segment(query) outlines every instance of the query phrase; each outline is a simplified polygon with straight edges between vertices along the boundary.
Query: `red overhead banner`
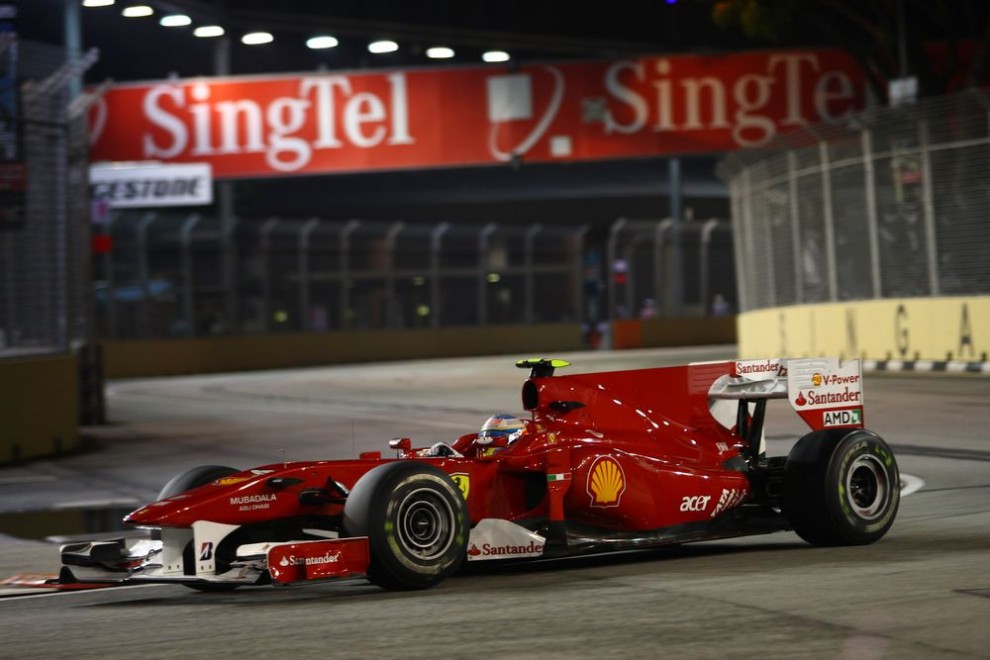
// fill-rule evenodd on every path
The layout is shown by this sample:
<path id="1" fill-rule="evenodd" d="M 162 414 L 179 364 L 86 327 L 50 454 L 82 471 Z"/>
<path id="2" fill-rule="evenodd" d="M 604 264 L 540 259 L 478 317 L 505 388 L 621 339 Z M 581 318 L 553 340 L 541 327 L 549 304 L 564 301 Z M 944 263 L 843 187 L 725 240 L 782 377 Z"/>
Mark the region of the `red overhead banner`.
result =
<path id="1" fill-rule="evenodd" d="M 535 65 L 512 70 L 489 68 L 427 69 L 171 80 L 114 86 L 92 110 L 92 160 L 210 163 L 216 179 L 493 164 L 519 159 L 525 162 L 558 162 L 727 151 L 764 144 L 777 134 L 806 124 L 839 119 L 864 105 L 864 80 L 851 58 L 836 49 L 744 53 L 714 56 L 660 56 L 631 60 Z"/>

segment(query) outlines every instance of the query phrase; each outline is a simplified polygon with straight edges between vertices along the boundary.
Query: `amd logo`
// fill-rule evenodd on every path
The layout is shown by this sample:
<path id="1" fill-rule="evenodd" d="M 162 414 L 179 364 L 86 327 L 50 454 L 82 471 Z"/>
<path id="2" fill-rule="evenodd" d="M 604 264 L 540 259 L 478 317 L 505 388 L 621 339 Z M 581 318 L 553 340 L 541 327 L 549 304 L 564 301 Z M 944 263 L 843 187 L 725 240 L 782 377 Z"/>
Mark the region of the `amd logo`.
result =
<path id="1" fill-rule="evenodd" d="M 860 409 L 847 410 L 825 411 L 823 415 L 823 423 L 825 427 L 836 426 L 846 426 L 859 425 L 861 422 L 861 413 Z"/>

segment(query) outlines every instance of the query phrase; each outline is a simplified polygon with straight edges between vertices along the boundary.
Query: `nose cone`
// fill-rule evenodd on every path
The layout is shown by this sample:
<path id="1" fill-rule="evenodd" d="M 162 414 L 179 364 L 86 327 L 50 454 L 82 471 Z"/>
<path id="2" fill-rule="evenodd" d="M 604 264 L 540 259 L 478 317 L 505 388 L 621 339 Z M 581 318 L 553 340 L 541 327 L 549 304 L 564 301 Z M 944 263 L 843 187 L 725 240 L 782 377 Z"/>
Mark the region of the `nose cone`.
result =
<path id="1" fill-rule="evenodd" d="M 192 500 L 184 496 L 176 496 L 180 499 L 172 498 L 152 503 L 138 509 L 125 516 L 124 523 L 139 526 L 175 526 L 180 518 L 185 518 L 185 514 L 195 507 Z"/>
<path id="2" fill-rule="evenodd" d="M 256 489 L 264 487 L 264 477 L 256 474 L 240 473 L 219 479 L 215 481 L 149 504 L 134 511 L 124 518 L 124 522 L 131 525 L 146 526 L 187 526 L 196 520 L 210 520 L 219 521 L 219 517 L 229 513 L 229 507 L 221 506 L 235 493 L 244 489 Z"/>

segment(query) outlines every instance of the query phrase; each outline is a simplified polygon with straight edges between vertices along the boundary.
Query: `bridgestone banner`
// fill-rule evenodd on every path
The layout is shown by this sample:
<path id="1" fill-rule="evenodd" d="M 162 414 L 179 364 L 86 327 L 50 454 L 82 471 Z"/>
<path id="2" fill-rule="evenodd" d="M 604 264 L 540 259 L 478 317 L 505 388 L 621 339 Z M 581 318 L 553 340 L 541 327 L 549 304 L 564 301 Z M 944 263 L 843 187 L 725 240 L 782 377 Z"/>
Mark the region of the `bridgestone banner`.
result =
<path id="1" fill-rule="evenodd" d="M 512 69 L 489 67 L 358 72 L 315 72 L 310 74 L 173 80 L 114 86 L 94 108 L 91 117 L 93 160 L 210 163 L 216 178 L 264 177 L 318 173 L 480 165 L 514 162 L 561 162 L 681 154 L 722 152 L 764 144 L 780 133 L 811 123 L 839 120 L 864 105 L 864 79 L 852 59 L 837 49 L 753 52 L 712 56 L 657 56 L 631 60 L 535 65 Z"/>
<path id="2" fill-rule="evenodd" d="M 211 165 L 203 163 L 184 164 L 142 164 L 114 165 L 94 164 L 90 169 L 91 198 L 107 203 L 112 208 L 133 208 L 179 206 L 207 205 L 213 202 Z"/>

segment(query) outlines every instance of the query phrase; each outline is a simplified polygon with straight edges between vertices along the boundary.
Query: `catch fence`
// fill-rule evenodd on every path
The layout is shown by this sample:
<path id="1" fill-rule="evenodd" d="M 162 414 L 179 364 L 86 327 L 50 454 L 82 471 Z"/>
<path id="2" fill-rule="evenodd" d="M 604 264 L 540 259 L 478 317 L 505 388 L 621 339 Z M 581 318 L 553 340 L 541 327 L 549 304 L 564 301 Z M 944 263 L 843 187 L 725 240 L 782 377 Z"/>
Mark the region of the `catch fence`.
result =
<path id="1" fill-rule="evenodd" d="M 720 165 L 720 176 L 729 183 L 733 208 L 740 311 L 795 304 L 884 298 L 965 295 L 990 292 L 990 185 L 990 98 L 984 91 L 972 90 L 913 104 L 874 110 L 850 117 L 842 123 L 812 126 L 780 137 L 763 149 L 742 151 L 727 157 Z"/>
<path id="2" fill-rule="evenodd" d="M 571 322 L 580 319 L 583 303 L 582 273 L 586 226 L 567 226 L 381 222 L 274 218 L 226 222 L 213 216 L 153 212 L 114 212 L 107 230 L 113 245 L 95 266 L 97 315 L 100 336 L 111 338 L 166 337 L 345 330 L 368 328 L 431 328 L 464 325 Z"/>
<path id="3" fill-rule="evenodd" d="M 65 63 L 62 50 L 18 41 L 11 33 L 0 35 L 0 54 L 10 75 L 0 81 L 0 104 L 4 107 L 0 130 L 0 338 L 0 357 L 65 353 L 86 343 L 88 331 L 86 306 L 89 300 L 88 153 L 84 115 L 90 96 L 72 94 L 72 84 L 98 58 L 95 50 L 72 62 Z"/>

